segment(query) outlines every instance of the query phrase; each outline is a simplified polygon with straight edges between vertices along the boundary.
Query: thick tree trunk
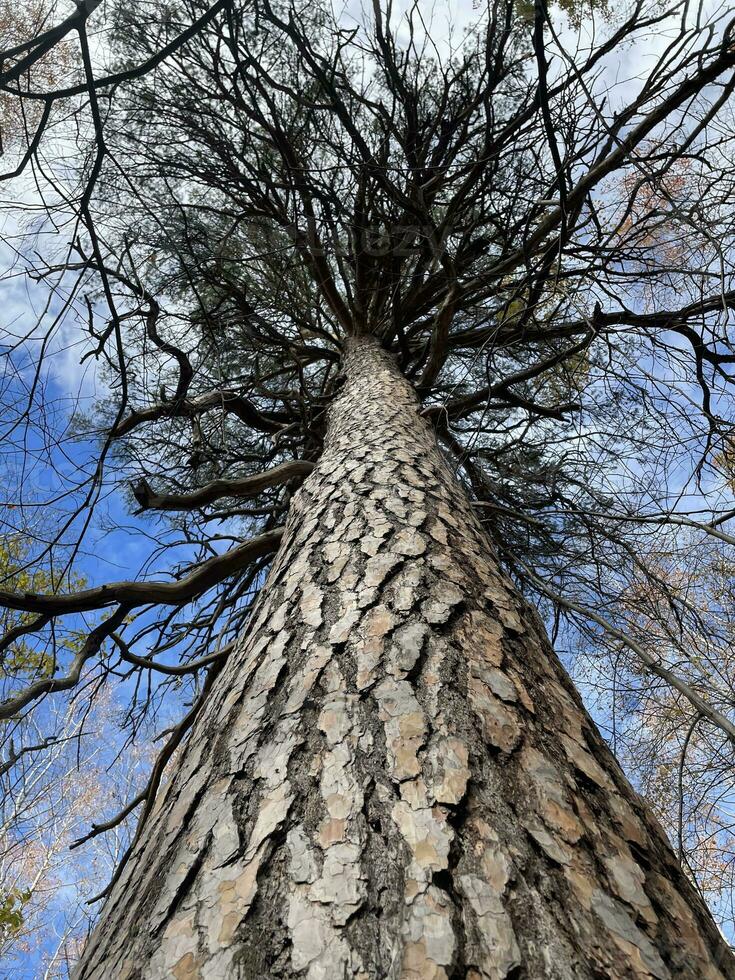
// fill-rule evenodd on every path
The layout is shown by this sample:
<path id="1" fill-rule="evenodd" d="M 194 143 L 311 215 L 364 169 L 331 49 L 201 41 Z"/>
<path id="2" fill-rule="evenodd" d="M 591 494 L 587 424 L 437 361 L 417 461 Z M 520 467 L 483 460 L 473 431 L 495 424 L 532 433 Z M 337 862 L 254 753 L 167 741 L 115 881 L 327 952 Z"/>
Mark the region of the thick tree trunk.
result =
<path id="1" fill-rule="evenodd" d="M 541 625 L 497 565 L 489 542 L 421 417 L 411 388 L 373 339 L 353 340 L 345 357 L 346 384 L 331 409 L 324 456 L 293 501 L 284 541 L 253 613 L 249 631 L 223 672 L 130 861 L 114 889 L 76 975 L 79 980 L 234 978 L 473 978 L 735 978 L 730 954 L 656 824 L 622 775 L 545 638 Z"/>

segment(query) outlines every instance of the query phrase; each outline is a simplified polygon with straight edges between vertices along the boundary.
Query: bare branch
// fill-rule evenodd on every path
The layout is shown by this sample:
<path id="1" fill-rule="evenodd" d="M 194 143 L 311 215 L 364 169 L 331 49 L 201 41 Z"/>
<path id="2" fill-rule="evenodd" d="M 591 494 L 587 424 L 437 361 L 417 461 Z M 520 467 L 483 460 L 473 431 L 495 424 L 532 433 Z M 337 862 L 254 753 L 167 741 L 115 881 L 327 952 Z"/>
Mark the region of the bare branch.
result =
<path id="1" fill-rule="evenodd" d="M 162 510 L 186 510 L 202 507 L 223 497 L 251 498 L 256 496 L 265 489 L 282 486 L 292 480 L 305 477 L 314 469 L 314 463 L 299 460 L 278 465 L 267 471 L 239 479 L 214 481 L 201 488 L 186 494 L 156 494 L 144 478 L 133 487 L 134 497 L 143 510 L 151 509 Z"/>

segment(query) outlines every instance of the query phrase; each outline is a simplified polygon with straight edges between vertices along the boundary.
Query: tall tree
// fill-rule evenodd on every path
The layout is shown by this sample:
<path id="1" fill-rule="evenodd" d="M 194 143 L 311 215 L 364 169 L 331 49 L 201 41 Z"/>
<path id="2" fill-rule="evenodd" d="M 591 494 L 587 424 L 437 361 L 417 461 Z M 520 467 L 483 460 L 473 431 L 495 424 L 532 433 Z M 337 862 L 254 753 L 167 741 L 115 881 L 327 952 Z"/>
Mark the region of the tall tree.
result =
<path id="1" fill-rule="evenodd" d="M 69 253 L 27 261 L 85 323 L 92 353 L 106 365 L 107 399 L 75 424 L 74 439 L 98 437 L 91 466 L 74 459 L 79 479 L 65 488 L 62 527 L 38 551 L 65 555 L 49 593 L 1 591 L 3 606 L 26 614 L 7 640 L 51 649 L 53 669 L 8 692 L 0 717 L 19 720 L 46 696 L 135 674 L 131 725 L 184 682 L 191 698 L 141 793 L 96 835 L 140 808 L 138 827 L 75 976 L 79 978 L 234 977 L 734 977 L 731 953 L 652 815 L 625 778 L 552 649 L 532 599 L 557 618 L 573 613 L 583 635 L 600 632 L 651 690 L 657 686 L 731 750 L 735 735 L 731 700 L 707 661 L 684 672 L 677 662 L 702 611 L 673 578 L 683 529 L 731 548 L 732 496 L 722 464 L 731 446 L 731 178 L 728 100 L 735 85 L 735 49 L 727 16 L 639 3 L 596 33 L 593 11 L 575 3 L 565 13 L 581 39 L 575 51 L 545 4 L 488 3 L 459 38 L 416 4 L 402 17 L 378 2 L 356 19 L 327 5 L 185 0 L 159 9 L 119 4 L 110 44 L 117 63 L 99 68 L 85 34 L 96 5 L 83 5 L 50 40 L 77 31 L 85 80 L 64 89 L 13 88 L 19 102 L 72 105 L 86 155 L 75 187 L 53 172 L 48 206 L 74 221 Z M 159 546 L 188 553 L 171 580 L 144 577 L 79 590 L 67 578 L 110 480 L 129 480 L 140 512 L 175 516 L 156 525 Z M 607 69 L 627 43 L 648 44 L 659 32 L 668 39 L 640 79 L 618 94 Z M 37 394 L 9 384 L 10 434 L 32 430 Z M 39 378 L 60 314 L 37 349 L 18 339 L 10 362 Z M 89 616 L 85 641 L 71 658 L 57 649 L 58 624 Z M 28 140 L 27 160 L 39 162 L 44 117 Z M 665 638 L 646 626 L 651 608 L 664 608 Z"/>

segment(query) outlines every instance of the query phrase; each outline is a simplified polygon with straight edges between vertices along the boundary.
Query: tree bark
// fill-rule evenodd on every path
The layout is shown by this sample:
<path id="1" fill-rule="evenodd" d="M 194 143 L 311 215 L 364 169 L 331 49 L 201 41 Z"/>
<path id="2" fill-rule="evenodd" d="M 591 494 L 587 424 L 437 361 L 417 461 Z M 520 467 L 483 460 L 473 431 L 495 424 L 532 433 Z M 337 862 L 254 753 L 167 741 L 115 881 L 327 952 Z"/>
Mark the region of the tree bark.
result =
<path id="1" fill-rule="evenodd" d="M 281 548 L 252 613 L 249 629 L 223 670 L 131 857 L 110 896 L 75 976 L 79 980 L 255 978 L 472 978 L 577 978 L 734 978 L 733 959 L 701 900 L 687 881 L 661 830 L 626 780 L 551 648 L 538 618 L 502 571 L 464 493 L 441 455 L 408 382 L 371 337 L 351 340 L 344 358 L 345 384 L 331 408 L 324 455 L 294 498 Z"/>

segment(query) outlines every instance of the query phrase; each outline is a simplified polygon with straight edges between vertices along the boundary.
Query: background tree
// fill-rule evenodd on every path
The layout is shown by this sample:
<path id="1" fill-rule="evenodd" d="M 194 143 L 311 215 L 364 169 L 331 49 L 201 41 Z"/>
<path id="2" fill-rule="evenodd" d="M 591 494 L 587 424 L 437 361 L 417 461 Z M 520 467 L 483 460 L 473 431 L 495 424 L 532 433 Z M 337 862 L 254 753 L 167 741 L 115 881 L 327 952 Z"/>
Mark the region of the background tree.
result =
<path id="1" fill-rule="evenodd" d="M 129 841 L 129 830 L 122 825 L 84 851 L 74 850 L 74 842 L 86 834 L 91 813 L 114 816 L 138 787 L 152 761 L 150 747 L 144 743 L 126 751 L 123 759 L 114 747 L 115 733 L 121 731 L 117 707 L 109 692 L 80 689 L 67 704 L 49 703 L 29 715 L 4 720 L 0 729 L 0 960 L 6 975 L 51 978 L 67 976 L 69 964 L 76 961 L 94 915 L 86 901 L 97 892 L 100 878 L 109 877 Z M 58 663 L 79 652 L 85 636 L 60 631 L 43 646 L 21 638 L 30 618 L 27 614 L 4 611 L 2 632 L 7 641 L 0 652 L 0 683 L 5 698 L 27 680 L 52 677 Z M 0 544 L 0 561 L 4 583 L 20 591 L 51 588 L 49 571 L 36 563 L 31 571 L 25 567 L 31 528 L 23 537 L 13 537 Z M 77 587 L 87 582 L 77 578 Z"/>
<path id="2" fill-rule="evenodd" d="M 58 530 L 35 550 L 56 560 L 52 589 L 0 592 L 5 607 L 31 616 L 11 640 L 47 644 L 62 622 L 88 626 L 79 651 L 7 698 L 4 717 L 24 715 L 43 697 L 124 674 L 137 677 L 128 717 L 133 731 L 183 691 L 187 703 L 143 789 L 118 816 L 141 809 L 138 827 L 78 976 L 293 976 L 733 976 L 733 965 L 702 904 L 603 743 L 543 636 L 529 598 L 548 614 L 557 640 L 570 638 L 568 615 L 587 643 L 587 680 L 602 686 L 609 657 L 647 719 L 630 759 L 653 731 L 660 746 L 677 712 L 687 727 L 676 791 L 681 800 L 689 747 L 707 773 L 730 757 L 735 725 L 717 610 L 700 600 L 713 586 L 687 566 L 692 537 L 731 549 L 732 494 L 721 465 L 730 445 L 731 117 L 735 56 L 728 13 L 639 3 L 593 31 L 594 11 L 570 8 L 578 43 L 544 7 L 496 3 L 477 10 L 466 32 L 443 32 L 420 5 L 399 16 L 379 3 L 357 18 L 324 5 L 188 3 L 116 9 L 110 44 L 117 64 L 97 66 L 86 39 L 87 7 L 72 15 L 85 77 L 76 87 L 20 91 L 20 101 L 72 106 L 86 167 L 44 175 L 51 225 L 39 260 L 22 253 L 30 274 L 64 300 L 10 347 L 8 443 L 27 453 L 29 434 L 54 430 L 41 408 L 46 352 L 57 348 L 62 317 L 86 323 L 89 355 L 104 364 L 107 399 L 64 433 L 74 447 Z M 102 499 L 125 480 L 140 511 L 159 513 L 151 562 L 172 551 L 173 577 L 132 579 L 79 591 L 69 580 Z M 627 45 L 663 38 L 659 56 L 619 93 L 606 69 Z M 46 439 L 46 465 L 54 466 L 64 440 Z M 680 858 L 690 835 L 681 809 L 677 827 Z M 165 766 L 181 746 L 167 790 L 159 792 Z M 708 647 L 708 657 L 691 657 L 692 636 Z"/>

